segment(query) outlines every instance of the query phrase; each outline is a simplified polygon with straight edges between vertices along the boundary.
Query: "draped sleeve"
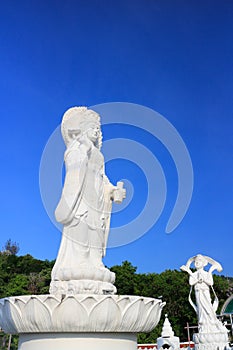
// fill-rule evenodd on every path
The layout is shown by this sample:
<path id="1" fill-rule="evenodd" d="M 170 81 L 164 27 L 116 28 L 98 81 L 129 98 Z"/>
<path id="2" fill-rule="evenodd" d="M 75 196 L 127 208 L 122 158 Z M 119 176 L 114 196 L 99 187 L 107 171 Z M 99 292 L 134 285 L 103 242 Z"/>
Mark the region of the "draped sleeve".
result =
<path id="1" fill-rule="evenodd" d="M 80 146 L 77 142 L 68 147 L 66 151 L 64 157 L 65 164 L 66 168 L 66 174 L 62 194 L 59 202 L 55 211 L 56 220 L 64 225 L 69 224 L 72 220 L 77 212 L 80 202 L 82 195 L 82 190 L 84 185 L 86 172 L 87 171 L 88 155 L 84 147 Z"/>

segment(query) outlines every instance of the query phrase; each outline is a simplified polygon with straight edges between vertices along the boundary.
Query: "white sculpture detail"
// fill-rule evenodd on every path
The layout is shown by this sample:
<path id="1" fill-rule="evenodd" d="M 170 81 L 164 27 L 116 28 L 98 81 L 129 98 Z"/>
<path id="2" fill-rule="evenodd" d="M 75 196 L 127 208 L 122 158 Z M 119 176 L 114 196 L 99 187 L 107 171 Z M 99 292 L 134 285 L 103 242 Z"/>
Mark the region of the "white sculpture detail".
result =
<path id="1" fill-rule="evenodd" d="M 126 296 L 112 295 L 117 292 L 114 284 L 115 274 L 103 266 L 102 258 L 105 253 L 109 232 L 112 201 L 121 202 L 125 197 L 125 190 L 122 182 L 118 182 L 117 186 L 113 186 L 105 175 L 103 155 L 100 151 L 102 136 L 100 129 L 100 119 L 97 113 L 84 107 L 75 107 L 68 110 L 64 115 L 61 128 L 63 138 L 67 147 L 64 157 L 66 169 L 65 181 L 61 197 L 55 212 L 57 221 L 63 224 L 63 231 L 61 243 L 57 259 L 53 269 L 49 295 L 35 295 L 17 296 L 0 299 L 0 326 L 6 332 L 19 334 L 19 350 L 62 350 L 66 349 L 73 350 L 135 350 L 137 341 L 136 334 L 143 331 L 149 332 L 158 324 L 164 304 L 162 300 L 137 296 Z"/>
<path id="2" fill-rule="evenodd" d="M 180 350 L 180 341 L 179 337 L 175 336 L 174 337 L 174 332 L 168 318 L 167 314 L 165 314 L 165 318 L 163 326 L 162 331 L 161 337 L 157 338 L 157 349 L 160 350 L 166 349 L 175 350 Z"/>
<path id="3" fill-rule="evenodd" d="M 187 261 L 186 265 L 181 266 L 180 270 L 187 272 L 189 275 L 189 283 L 191 287 L 190 289 L 189 300 L 197 315 L 198 321 L 198 327 L 199 333 L 194 335 L 195 349 L 216 349 L 223 349 L 228 347 L 228 332 L 226 328 L 218 319 L 216 315 L 216 311 L 218 307 L 218 299 L 213 288 L 213 279 L 212 272 L 215 270 L 222 272 L 222 266 L 216 261 L 209 257 L 198 254 Z M 191 300 L 191 293 L 194 285 L 196 304 Z M 189 266 L 194 262 L 196 270 L 193 273 Z M 211 288 L 215 297 L 213 302 L 211 301 L 210 288 Z M 210 264 L 211 266 L 208 271 L 204 271 L 204 267 Z"/>
<path id="4" fill-rule="evenodd" d="M 130 332 L 134 333 L 141 332 L 149 332 L 156 326 L 159 321 L 161 313 L 164 303 L 157 299 L 135 296 L 101 295 L 86 295 L 78 294 L 76 295 L 68 295 L 63 298 L 50 295 L 29 295 L 0 299 L 0 312 L 1 326 L 4 331 L 11 334 L 20 333 L 39 333 L 80 332 Z"/>
<path id="5" fill-rule="evenodd" d="M 50 294 L 75 294 L 79 293 L 110 294 L 116 293 L 116 289 L 113 285 L 116 276 L 103 265 L 102 258 L 105 254 L 109 231 L 112 201 L 121 202 L 125 197 L 125 190 L 122 182 L 118 182 L 117 186 L 112 185 L 105 174 L 103 156 L 100 150 L 102 142 L 102 136 L 100 128 L 100 118 L 97 113 L 84 107 L 75 107 L 70 109 L 64 114 L 61 126 L 62 135 L 67 148 L 64 157 L 66 168 L 66 173 L 64 185 L 60 201 L 57 206 L 55 213 L 57 221 L 63 224 L 63 233 L 60 248 L 55 265 L 52 272 L 52 278 L 50 289 Z"/>

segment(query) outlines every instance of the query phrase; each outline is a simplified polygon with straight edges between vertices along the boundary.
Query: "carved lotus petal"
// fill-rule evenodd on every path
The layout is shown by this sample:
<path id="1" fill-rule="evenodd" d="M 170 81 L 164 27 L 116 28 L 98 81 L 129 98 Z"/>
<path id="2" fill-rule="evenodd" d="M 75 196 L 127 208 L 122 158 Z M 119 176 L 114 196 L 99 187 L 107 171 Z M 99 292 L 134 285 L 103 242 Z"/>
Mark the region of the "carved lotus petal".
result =
<path id="1" fill-rule="evenodd" d="M 131 303 L 130 298 L 129 296 L 120 296 L 119 301 L 118 299 L 118 304 L 122 312 L 126 309 L 127 306 Z"/>
<path id="2" fill-rule="evenodd" d="M 152 299 L 148 299 L 150 300 L 144 302 L 144 309 L 146 313 L 152 308 L 155 303 L 155 300 L 151 298 Z"/>
<path id="3" fill-rule="evenodd" d="M 85 308 L 81 303 L 75 296 L 68 296 L 54 309 L 53 316 L 53 320 L 56 331 L 65 331 L 69 330 L 70 332 L 79 331 L 85 331 L 88 323 L 88 316 L 87 312 Z"/>
<path id="4" fill-rule="evenodd" d="M 85 298 L 84 296 L 84 300 L 83 298 L 81 302 L 83 306 L 84 305 L 86 309 L 88 314 L 89 314 L 94 306 L 98 301 L 95 297 L 91 296 L 86 296 Z"/>
<path id="5" fill-rule="evenodd" d="M 4 324 L 5 315 L 3 309 L 4 304 L 1 299 L 0 306 L 0 328 L 4 329 L 3 323 Z"/>
<path id="6" fill-rule="evenodd" d="M 160 302 L 159 300 L 155 300 L 155 301 L 151 303 L 151 307 L 150 308 L 145 316 L 146 323 L 145 321 L 144 326 L 143 330 L 150 331 L 158 324 L 160 318 L 162 307 L 160 307 Z"/>
<path id="7" fill-rule="evenodd" d="M 46 332 L 51 326 L 51 315 L 49 310 L 43 302 L 36 296 L 32 296 L 27 302 L 25 305 L 24 310 L 25 315 L 27 315 L 27 330 L 33 332 L 35 332 L 35 330 L 39 332 L 45 331 Z"/>
<path id="8" fill-rule="evenodd" d="M 62 300 L 52 295 L 24 296 L 6 298 L 0 300 L 0 325 L 7 333 L 39 333 L 44 332 L 48 333 L 65 332 L 91 332 L 96 331 L 101 332 L 130 332 L 134 333 L 152 330 L 158 323 L 164 303 L 156 299 L 133 296 L 99 295 L 78 295 L 68 295 Z"/>
<path id="9" fill-rule="evenodd" d="M 157 324 L 159 323 L 161 314 L 163 308 L 166 304 L 166 302 L 162 302 L 157 305 L 159 307 L 154 309 L 156 310 L 153 310 L 154 318 L 154 324 L 153 328 L 156 327 Z"/>
<path id="10" fill-rule="evenodd" d="M 140 330 L 140 324 L 143 323 L 144 323 L 144 317 L 142 317 L 143 307 L 144 309 L 144 303 L 143 298 L 138 298 L 129 305 L 126 309 L 123 315 L 122 319 L 122 323 L 121 328 L 129 327 L 130 324 L 130 330 L 132 330 L 137 331 L 139 328 Z"/>
<path id="11" fill-rule="evenodd" d="M 50 312 L 52 314 L 55 308 L 59 305 L 61 301 L 59 299 L 52 295 L 46 295 L 46 298 L 44 300 L 45 305 L 46 305 Z"/>
<path id="12" fill-rule="evenodd" d="M 17 333 L 18 328 L 20 327 L 22 322 L 21 315 L 20 311 L 17 306 L 12 303 L 8 298 L 6 298 L 4 303 L 2 306 L 2 313 L 3 315 L 1 319 L 1 327 L 5 332 L 13 334 Z"/>
<path id="13" fill-rule="evenodd" d="M 15 300 L 15 305 L 17 306 L 21 313 L 22 314 L 23 309 L 24 311 L 25 301 L 20 297 L 16 297 Z"/>
<path id="14" fill-rule="evenodd" d="M 115 300 L 110 296 L 106 296 L 106 297 L 98 302 L 93 308 L 90 314 L 90 320 L 91 328 L 95 331 L 109 331 L 112 329 L 116 329 L 120 322 L 121 316 L 120 308 L 118 306 Z"/>
<path id="15" fill-rule="evenodd" d="M 201 333 L 195 333 L 193 338 L 195 343 L 196 344 L 200 347 L 201 343 L 204 346 L 208 344 L 208 347 L 211 343 L 214 349 L 220 348 L 218 349 L 224 349 L 228 348 L 228 336 L 226 332 L 224 333 L 219 332 L 215 333 L 213 332 L 208 333 L 204 333 L 200 332 Z"/>

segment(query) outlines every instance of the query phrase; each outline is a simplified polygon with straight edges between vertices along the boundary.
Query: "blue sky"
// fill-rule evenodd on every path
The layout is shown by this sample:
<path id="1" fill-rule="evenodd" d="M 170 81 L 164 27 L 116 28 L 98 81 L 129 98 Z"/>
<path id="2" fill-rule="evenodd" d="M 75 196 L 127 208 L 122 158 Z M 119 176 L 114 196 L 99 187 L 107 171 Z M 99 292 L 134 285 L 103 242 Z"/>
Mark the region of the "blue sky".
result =
<path id="1" fill-rule="evenodd" d="M 39 164 L 44 147 L 51 134 L 59 124 L 65 110 L 71 106 L 82 105 L 91 106 L 108 102 L 128 102 L 142 105 L 154 109 L 170 121 L 184 140 L 192 159 L 194 175 L 194 188 L 192 200 L 188 211 L 182 222 L 172 234 L 165 234 L 165 227 L 176 198 L 177 188 L 177 174 L 173 163 L 166 151 L 159 143 L 153 143 L 148 135 L 132 127 L 130 131 L 123 126 L 117 129 L 106 126 L 103 131 L 106 138 L 130 136 L 131 139 L 139 140 L 156 155 L 166 175 L 168 195 L 164 210 L 158 221 L 148 233 L 133 243 L 108 250 L 105 262 L 109 267 L 128 259 L 141 272 L 158 272 L 168 269 L 178 269 L 189 257 L 199 253 L 211 256 L 222 263 L 225 275 L 233 276 L 232 253 L 233 243 L 232 226 L 233 174 L 232 157 L 233 141 L 232 137 L 233 123 L 233 24 L 232 19 L 233 3 L 227 0 L 195 1 L 168 0 L 104 1 L 23 1 L 2 2 L 0 6 L 0 33 L 1 155 L 1 237 L 0 242 L 2 246 L 9 237 L 20 244 L 20 254 L 28 253 L 40 259 L 55 259 L 61 234 L 49 220 L 41 201 L 39 185 Z M 119 164 L 113 162 L 107 166 L 108 175 L 113 182 L 124 176 L 134 183 L 135 196 L 131 204 L 131 213 L 123 211 L 113 219 L 113 224 L 117 225 L 117 220 L 125 222 L 142 209 L 146 194 L 145 176 L 129 162 L 119 160 Z"/>

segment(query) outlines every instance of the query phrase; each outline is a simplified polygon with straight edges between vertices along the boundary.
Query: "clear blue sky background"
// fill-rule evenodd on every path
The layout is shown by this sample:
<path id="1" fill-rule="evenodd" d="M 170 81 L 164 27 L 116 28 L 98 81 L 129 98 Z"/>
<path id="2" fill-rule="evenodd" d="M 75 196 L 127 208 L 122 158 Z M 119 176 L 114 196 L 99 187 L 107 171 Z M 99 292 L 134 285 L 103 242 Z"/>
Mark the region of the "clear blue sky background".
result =
<path id="1" fill-rule="evenodd" d="M 233 2 L 229 0 L 158 0 L 50 1 L 3 1 L 0 6 L 0 31 L 1 161 L 0 201 L 1 209 L 1 227 L 0 246 L 9 238 L 19 243 L 21 255 L 28 253 L 39 259 L 55 259 L 61 234 L 49 220 L 41 202 L 38 177 L 41 154 L 50 135 L 59 124 L 64 110 L 75 105 L 93 105 L 106 102 L 132 102 L 152 108 L 167 118 L 176 128 L 185 142 L 192 158 L 195 180 L 193 196 L 189 210 L 182 222 L 171 235 L 165 234 L 165 227 L 176 197 L 177 181 L 174 165 L 161 146 L 155 156 L 160 160 L 168 180 L 168 200 L 164 211 L 156 225 L 140 239 L 126 246 L 108 250 L 105 261 L 108 266 L 119 264 L 124 260 L 129 260 L 142 272 L 158 272 L 168 269 L 178 269 L 190 256 L 200 253 L 211 256 L 222 263 L 225 275 L 233 276 L 232 250 L 233 246 L 232 226 L 233 174 L 232 158 L 233 140 Z M 133 179 L 136 189 L 144 180 L 139 172 L 138 179 Z M 115 179 L 114 167 L 109 166 L 109 177 Z M 114 132 L 109 127 L 105 132 L 109 139 Z M 135 208 L 136 212 L 140 196 L 135 196 Z M 141 143 L 148 143 L 144 135 Z M 127 170 L 131 164 L 123 164 Z M 121 138 L 121 129 L 117 134 Z M 140 200 L 145 200 L 143 193 Z"/>

